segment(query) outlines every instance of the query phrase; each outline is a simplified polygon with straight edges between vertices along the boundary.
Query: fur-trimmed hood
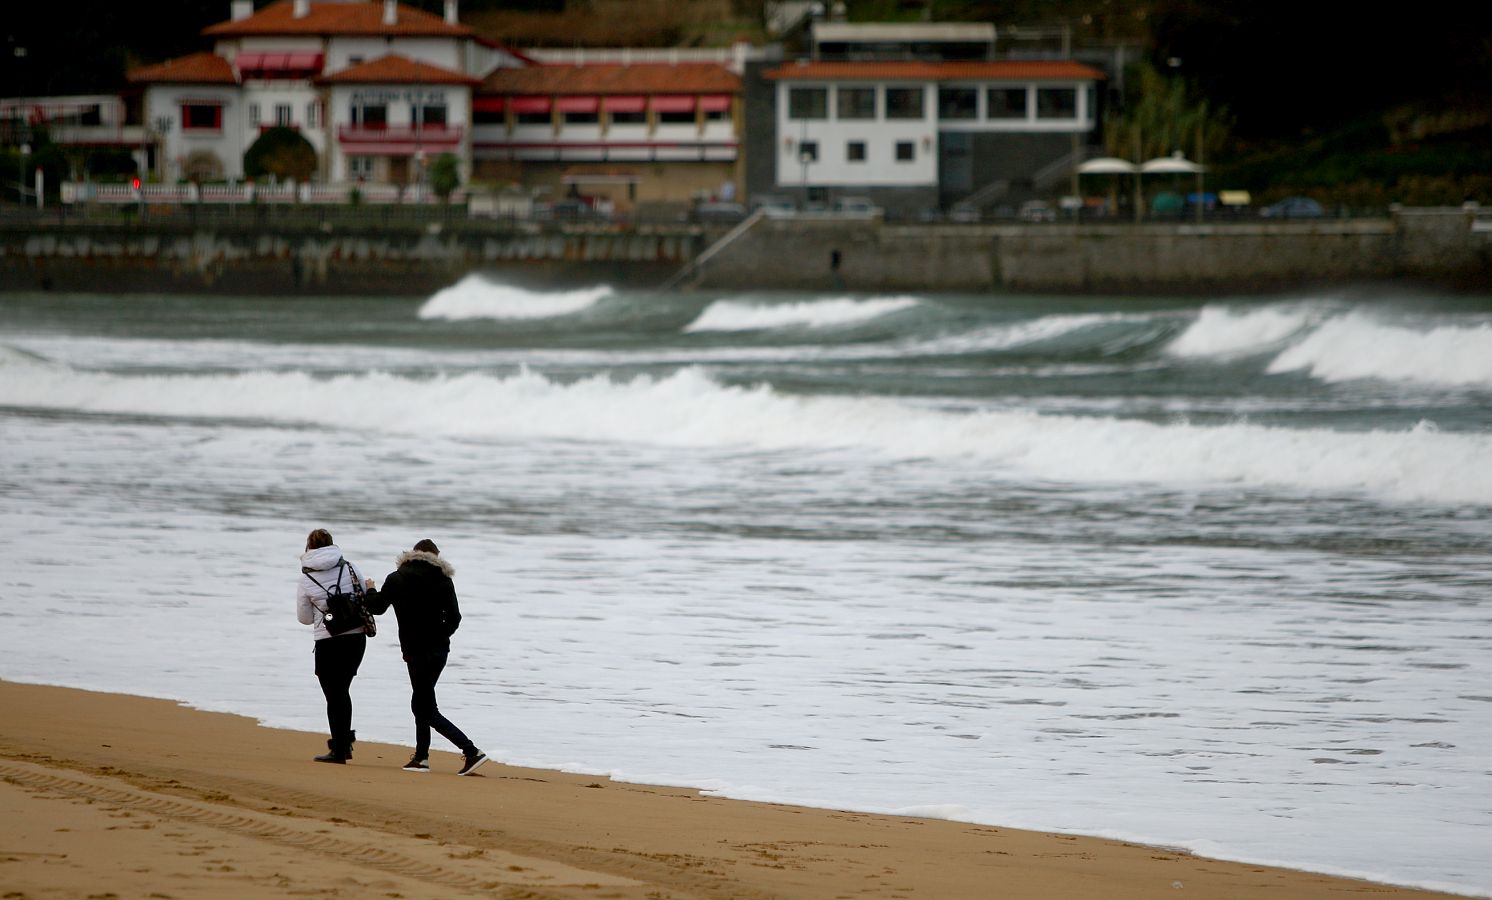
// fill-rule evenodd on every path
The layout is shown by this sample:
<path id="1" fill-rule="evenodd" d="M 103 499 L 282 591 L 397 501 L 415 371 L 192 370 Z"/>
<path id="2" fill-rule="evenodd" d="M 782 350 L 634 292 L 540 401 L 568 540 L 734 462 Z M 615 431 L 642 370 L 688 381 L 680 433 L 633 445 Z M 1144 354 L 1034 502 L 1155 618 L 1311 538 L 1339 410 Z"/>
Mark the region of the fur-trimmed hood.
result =
<path id="1" fill-rule="evenodd" d="M 455 572 L 454 567 L 447 561 L 438 555 L 424 551 L 409 550 L 401 553 L 396 559 L 396 567 L 401 567 L 408 562 L 416 561 L 426 563 L 437 568 L 448 578 L 453 579 Z"/>

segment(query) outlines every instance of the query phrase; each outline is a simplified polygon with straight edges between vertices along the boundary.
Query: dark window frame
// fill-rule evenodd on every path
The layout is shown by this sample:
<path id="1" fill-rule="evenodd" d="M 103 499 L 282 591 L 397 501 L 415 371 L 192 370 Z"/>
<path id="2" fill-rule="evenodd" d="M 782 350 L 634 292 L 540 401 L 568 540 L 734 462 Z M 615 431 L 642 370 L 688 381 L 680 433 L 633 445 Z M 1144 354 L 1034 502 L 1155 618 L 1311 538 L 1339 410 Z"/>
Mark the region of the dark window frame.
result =
<path id="1" fill-rule="evenodd" d="M 835 115 L 837 120 L 854 121 L 873 120 L 877 118 L 877 89 L 872 86 L 853 85 L 855 86 L 837 86 L 835 90 Z M 863 105 L 867 96 L 869 101 L 868 108 Z M 854 98 L 847 103 L 847 98 Z"/>
<path id="2" fill-rule="evenodd" d="M 816 121 L 827 120 L 829 104 L 827 87 L 788 87 L 788 119 L 795 121 Z"/>
<path id="3" fill-rule="evenodd" d="M 938 87 L 938 120 L 943 121 L 971 121 L 978 120 L 979 88 L 963 85 L 952 85 Z"/>
<path id="4" fill-rule="evenodd" d="M 885 116 L 886 120 L 909 121 L 924 121 L 926 117 L 926 92 L 922 87 L 888 86 L 885 90 Z M 915 104 L 903 105 L 901 100 L 912 97 L 916 98 Z M 915 105 L 915 114 L 910 108 Z"/>
<path id="5" fill-rule="evenodd" d="M 1030 93 L 1027 87 L 1007 87 L 989 87 L 986 92 L 986 117 L 993 121 L 1021 121 L 1029 118 L 1030 110 Z M 1010 104 L 1005 101 L 1015 97 L 1019 97 L 1019 104 Z M 997 95 L 1002 98 L 998 104 L 994 99 Z"/>

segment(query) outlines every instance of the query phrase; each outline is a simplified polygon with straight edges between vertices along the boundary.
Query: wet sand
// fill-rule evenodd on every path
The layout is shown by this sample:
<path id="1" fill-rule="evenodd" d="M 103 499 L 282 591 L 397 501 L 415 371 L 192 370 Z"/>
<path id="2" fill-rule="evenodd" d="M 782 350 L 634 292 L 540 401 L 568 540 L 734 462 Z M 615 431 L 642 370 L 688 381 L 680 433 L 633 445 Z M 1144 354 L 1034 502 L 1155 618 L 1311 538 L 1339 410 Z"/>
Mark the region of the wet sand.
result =
<path id="1" fill-rule="evenodd" d="M 455 777 L 459 755 L 436 751 L 429 775 L 402 772 L 409 748 L 360 741 L 347 767 L 314 763 L 325 736 L 265 728 L 244 717 L 191 710 L 167 701 L 0 681 L 0 898 L 387 897 L 599 898 L 622 900 L 677 898 L 1106 898 L 1396 898 L 1453 896 L 1260 866 L 1222 862 L 1130 843 L 904 817 L 892 817 L 709 798 L 692 790 L 617 783 L 601 778 L 487 764 L 471 777 Z"/>

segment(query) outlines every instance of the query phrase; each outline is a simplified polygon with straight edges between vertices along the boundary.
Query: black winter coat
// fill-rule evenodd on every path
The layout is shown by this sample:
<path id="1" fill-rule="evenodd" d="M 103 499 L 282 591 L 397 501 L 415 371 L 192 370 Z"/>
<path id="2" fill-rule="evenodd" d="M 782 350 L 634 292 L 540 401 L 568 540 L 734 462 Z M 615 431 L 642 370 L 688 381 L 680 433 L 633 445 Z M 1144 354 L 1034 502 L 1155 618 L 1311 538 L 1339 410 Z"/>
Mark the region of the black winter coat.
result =
<path id="1" fill-rule="evenodd" d="M 400 645 L 403 654 L 449 650 L 449 639 L 459 626 L 461 616 L 452 579 L 455 570 L 448 562 L 434 554 L 422 551 L 406 551 L 397 558 L 398 569 L 387 576 L 381 589 L 368 593 L 368 605 L 373 614 L 382 614 L 392 606 L 397 616 Z"/>

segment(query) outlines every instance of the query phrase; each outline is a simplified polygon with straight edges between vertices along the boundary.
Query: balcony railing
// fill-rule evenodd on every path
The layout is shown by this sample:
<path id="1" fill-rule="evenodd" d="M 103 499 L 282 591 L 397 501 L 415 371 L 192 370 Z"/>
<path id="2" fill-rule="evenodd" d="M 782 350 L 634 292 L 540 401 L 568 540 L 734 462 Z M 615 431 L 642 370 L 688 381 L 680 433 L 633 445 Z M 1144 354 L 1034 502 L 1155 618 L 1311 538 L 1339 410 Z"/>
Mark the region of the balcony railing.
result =
<path id="1" fill-rule="evenodd" d="M 403 147 L 412 150 L 422 148 L 445 149 L 455 149 L 460 146 L 464 136 L 464 127 L 459 125 L 392 126 L 344 125 L 338 127 L 338 139 L 342 144 L 359 145 L 383 145 Z"/>

